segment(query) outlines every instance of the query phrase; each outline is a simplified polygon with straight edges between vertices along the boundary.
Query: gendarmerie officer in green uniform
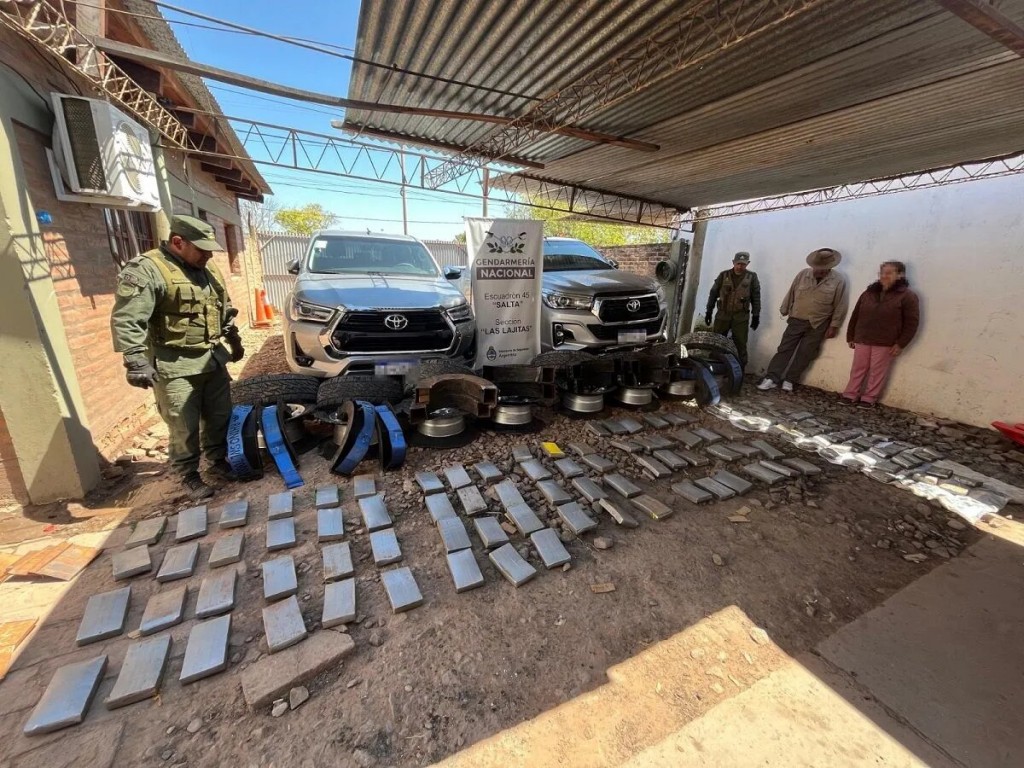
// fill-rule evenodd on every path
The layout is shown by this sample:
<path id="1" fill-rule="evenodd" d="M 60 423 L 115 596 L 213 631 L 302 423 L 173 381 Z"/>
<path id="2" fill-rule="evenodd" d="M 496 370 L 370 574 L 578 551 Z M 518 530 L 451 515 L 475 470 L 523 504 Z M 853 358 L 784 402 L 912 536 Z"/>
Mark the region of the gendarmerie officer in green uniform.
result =
<path id="1" fill-rule="evenodd" d="M 176 216 L 171 219 L 169 240 L 130 261 L 120 272 L 111 322 L 114 350 L 123 354 L 128 384 L 143 388 L 153 387 L 158 410 L 169 429 L 169 458 L 175 471 L 179 473 L 190 497 L 197 501 L 211 497 L 215 490 L 205 483 L 199 472 L 201 455 L 206 457 L 210 473 L 223 479 L 233 478 L 226 456 L 226 435 L 232 407 L 226 362 L 242 360 L 244 353 L 224 279 L 211 259 L 213 250 L 224 250 L 216 240 L 213 228 L 206 222 L 190 216 Z"/>
<path id="2" fill-rule="evenodd" d="M 747 364 L 748 329 L 758 329 L 761 306 L 761 288 L 757 274 L 749 270 L 750 255 L 746 252 L 737 252 L 733 261 L 733 267 L 720 273 L 713 284 L 706 309 L 705 319 L 708 324 L 712 325 L 712 313 L 717 303 L 717 311 L 712 328 L 713 332 L 723 335 L 731 335 L 739 354 L 739 361 L 744 371 Z"/>

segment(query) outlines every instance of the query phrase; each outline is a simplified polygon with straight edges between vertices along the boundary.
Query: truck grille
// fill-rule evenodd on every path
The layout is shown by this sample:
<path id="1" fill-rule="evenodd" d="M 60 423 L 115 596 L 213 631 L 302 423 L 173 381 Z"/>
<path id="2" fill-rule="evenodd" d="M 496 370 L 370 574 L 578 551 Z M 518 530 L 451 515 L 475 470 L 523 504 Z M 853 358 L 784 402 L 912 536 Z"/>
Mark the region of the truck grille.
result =
<path id="1" fill-rule="evenodd" d="M 626 322 L 644 320 L 657 317 L 660 311 L 659 303 L 655 296 L 635 297 L 626 296 L 606 299 L 602 300 L 599 317 L 604 322 Z M 640 305 L 633 311 L 629 310 L 628 306 L 631 301 L 637 301 Z"/>
<path id="2" fill-rule="evenodd" d="M 643 329 L 648 336 L 656 334 L 661 330 L 663 319 L 659 317 L 655 319 L 640 323 L 631 324 L 627 326 L 612 326 L 592 324 L 587 326 L 594 337 L 602 341 L 617 341 L 619 330 L 625 330 L 634 331 Z"/>
<path id="3" fill-rule="evenodd" d="M 395 311 L 349 312 L 339 324 L 332 335 L 332 342 L 339 351 L 353 353 L 392 352 L 417 352 L 447 349 L 452 343 L 454 334 L 440 312 L 435 310 L 421 311 Z M 387 318 L 396 316 L 404 318 L 406 324 L 398 329 L 387 323 Z"/>

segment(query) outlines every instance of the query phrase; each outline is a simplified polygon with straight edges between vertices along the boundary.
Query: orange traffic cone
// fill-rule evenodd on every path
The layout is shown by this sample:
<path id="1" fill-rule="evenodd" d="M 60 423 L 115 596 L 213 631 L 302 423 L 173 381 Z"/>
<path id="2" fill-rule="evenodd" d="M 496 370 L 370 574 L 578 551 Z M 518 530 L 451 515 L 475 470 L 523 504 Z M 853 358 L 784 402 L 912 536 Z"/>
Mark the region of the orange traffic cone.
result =
<path id="1" fill-rule="evenodd" d="M 254 304 L 256 317 L 252 327 L 263 328 L 270 327 L 271 323 L 266 313 L 266 305 L 263 296 L 264 290 L 257 288 L 254 291 Z"/>
<path id="2" fill-rule="evenodd" d="M 273 307 L 266 300 L 266 294 L 265 290 L 261 290 L 261 300 L 264 307 L 265 316 L 270 323 L 274 321 L 275 313 Z"/>

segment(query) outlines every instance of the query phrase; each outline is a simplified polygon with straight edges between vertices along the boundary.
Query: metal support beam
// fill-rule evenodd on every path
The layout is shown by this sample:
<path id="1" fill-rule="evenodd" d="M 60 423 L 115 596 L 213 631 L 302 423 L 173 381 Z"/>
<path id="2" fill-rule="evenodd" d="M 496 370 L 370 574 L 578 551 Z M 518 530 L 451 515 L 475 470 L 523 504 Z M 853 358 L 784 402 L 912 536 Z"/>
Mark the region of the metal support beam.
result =
<path id="1" fill-rule="evenodd" d="M 681 219 L 680 224 L 695 223 L 712 219 L 806 207 L 841 201 L 865 198 L 913 190 L 924 189 L 1024 173 L 1024 153 L 1004 157 L 968 163 L 896 177 L 891 177 L 786 195 L 764 198 L 736 203 L 716 205 L 693 210 Z"/>
<path id="2" fill-rule="evenodd" d="M 1024 28 L 1002 13 L 990 3 L 979 0 L 933 0 L 939 5 L 1020 56 L 1024 58 Z"/>
<path id="3" fill-rule="evenodd" d="M 568 216 L 616 221 L 626 224 L 671 228 L 679 215 L 678 209 L 669 203 L 637 197 L 625 197 L 615 193 L 581 186 L 524 173 L 502 175 L 490 181 L 491 189 L 500 188 L 510 197 L 510 201 L 525 205 L 562 211 Z M 547 204 L 529 201 L 547 201 Z"/>
<path id="4" fill-rule="evenodd" d="M 210 165 L 229 165 L 231 161 L 250 160 L 258 165 L 311 172 L 339 178 L 373 182 L 408 189 L 427 189 L 425 179 L 431 170 L 446 160 L 443 156 L 404 150 L 404 170 L 400 161 L 400 149 L 366 142 L 344 136 L 303 131 L 289 127 L 235 117 L 224 117 L 230 122 L 247 154 L 243 157 L 219 152 L 191 152 L 193 156 Z M 548 210 L 614 222 L 671 228 L 677 215 L 675 209 L 660 202 L 620 196 L 604 191 L 563 184 L 557 181 L 508 173 L 497 168 L 474 168 L 472 173 L 434 191 L 479 202 L 484 191 L 490 201 Z"/>
<path id="5" fill-rule="evenodd" d="M 31 4 L 19 3 L 4 3 L 0 12 L 0 23 L 39 47 L 63 67 L 80 78 L 85 78 L 96 90 L 124 108 L 150 128 L 156 131 L 176 148 L 187 150 L 193 149 L 188 136 L 188 129 L 150 94 L 141 88 L 119 66 L 104 58 L 87 36 L 80 31 L 54 6 L 40 0 Z"/>
<path id="6" fill-rule="evenodd" d="M 514 119 L 503 116 L 406 106 L 354 100 L 282 85 L 128 44 L 104 38 L 93 38 L 92 42 L 99 50 L 145 64 L 194 75 L 281 97 L 340 108 L 501 124 L 510 124 Z M 653 144 L 614 135 L 566 126 L 562 133 L 597 143 L 607 143 L 645 151 L 656 151 L 659 147 Z"/>
<path id="7" fill-rule="evenodd" d="M 497 161 L 531 144 L 541 135 L 560 131 L 659 82 L 675 73 L 702 65 L 716 55 L 782 24 L 816 6 L 823 4 L 826 0 L 734 0 L 724 5 L 718 0 L 703 0 L 697 3 L 677 2 L 677 13 L 660 30 L 604 64 L 583 74 L 580 78 L 559 88 L 500 130 L 483 138 L 435 171 L 428 180 L 432 187 L 439 187 L 466 173 L 481 161 Z"/>
<path id="8" fill-rule="evenodd" d="M 331 127 L 357 136 L 363 136 L 376 138 L 402 145 L 410 145 L 441 150 L 447 152 L 460 152 L 466 150 L 465 146 L 448 142 L 419 138 L 411 138 L 398 133 L 352 124 L 342 120 L 331 120 Z M 517 157 L 506 158 L 507 164 L 541 171 L 545 165 Z"/>

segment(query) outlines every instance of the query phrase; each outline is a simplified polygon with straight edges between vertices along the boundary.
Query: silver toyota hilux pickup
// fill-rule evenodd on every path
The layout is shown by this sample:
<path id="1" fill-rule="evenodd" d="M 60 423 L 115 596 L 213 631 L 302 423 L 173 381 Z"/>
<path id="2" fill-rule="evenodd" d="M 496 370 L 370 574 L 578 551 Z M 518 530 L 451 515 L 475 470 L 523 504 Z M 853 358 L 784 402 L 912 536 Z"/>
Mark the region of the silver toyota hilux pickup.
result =
<path id="1" fill-rule="evenodd" d="M 475 326 L 473 313 L 465 296 L 452 281 L 461 276 L 461 268 L 441 269 L 427 248 L 415 237 L 327 230 L 314 236 L 304 257 L 290 267 L 297 280 L 288 298 L 283 324 L 286 359 L 292 371 L 320 377 L 389 372 L 400 373 L 410 361 L 441 358 L 471 361 L 475 353 Z"/>
<path id="2" fill-rule="evenodd" d="M 609 346 L 655 342 L 665 338 L 666 312 L 665 294 L 655 279 L 621 271 L 608 259 L 582 241 L 569 238 L 547 237 L 544 241 L 543 305 L 542 314 L 542 345 L 545 350 L 596 350 Z"/>
<path id="3" fill-rule="evenodd" d="M 325 230 L 313 237 L 305 255 L 290 266 L 297 280 L 287 299 L 283 327 L 287 363 L 293 372 L 322 377 L 356 374 L 404 373 L 415 360 L 446 358 L 472 365 L 475 352 L 475 324 L 473 312 L 459 283 L 466 283 L 461 266 L 441 268 L 423 243 L 411 236 Z M 544 239 L 541 343 L 544 350 L 598 350 L 609 346 L 642 344 L 662 340 L 665 334 L 666 308 L 663 292 L 654 279 L 625 272 L 588 245 L 576 239 L 550 237 Z"/>

